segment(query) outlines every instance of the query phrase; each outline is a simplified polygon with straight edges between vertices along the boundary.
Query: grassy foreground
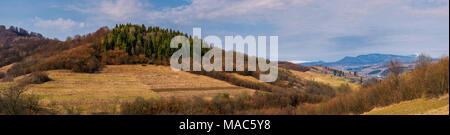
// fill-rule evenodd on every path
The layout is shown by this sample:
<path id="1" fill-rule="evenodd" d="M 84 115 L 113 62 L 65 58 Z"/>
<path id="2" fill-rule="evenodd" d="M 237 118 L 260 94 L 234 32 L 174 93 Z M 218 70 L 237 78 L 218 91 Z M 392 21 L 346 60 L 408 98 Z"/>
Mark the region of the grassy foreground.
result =
<path id="1" fill-rule="evenodd" d="M 365 113 L 365 115 L 449 115 L 449 95 L 448 95 L 437 98 L 432 98 L 430 99 L 422 98 L 410 101 L 407 101 L 385 107 L 380 108 L 376 108 L 369 112 Z"/>
<path id="2" fill-rule="evenodd" d="M 246 92 L 253 93 L 253 90 L 232 85 L 226 82 L 203 76 L 180 71 L 180 72 L 172 71 L 170 67 L 166 66 L 146 65 L 110 65 L 99 73 L 77 73 L 67 70 L 52 70 L 47 72 L 52 81 L 41 84 L 34 84 L 29 86 L 27 93 L 35 95 L 40 98 L 40 103 L 44 106 L 51 106 L 54 111 L 65 113 L 66 109 L 71 111 L 84 110 L 80 114 L 89 114 L 113 108 L 118 108 L 121 103 L 131 101 L 139 97 L 146 99 L 154 99 L 174 97 L 184 98 L 201 97 L 205 99 L 209 99 L 221 93 L 226 93 L 232 96 Z M 1 84 L 0 89 L 7 87 L 7 84 Z"/>

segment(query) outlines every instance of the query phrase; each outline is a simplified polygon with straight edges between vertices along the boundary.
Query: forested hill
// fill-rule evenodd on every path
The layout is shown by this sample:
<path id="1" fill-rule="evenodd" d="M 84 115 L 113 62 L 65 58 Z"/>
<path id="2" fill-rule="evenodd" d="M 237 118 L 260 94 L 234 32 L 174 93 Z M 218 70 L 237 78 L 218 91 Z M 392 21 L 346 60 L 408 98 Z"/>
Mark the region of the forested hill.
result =
<path id="1" fill-rule="evenodd" d="M 48 51 L 49 47 L 56 46 L 56 44 L 62 43 L 62 42 L 55 40 L 48 39 L 44 38 L 41 34 L 33 32 L 29 32 L 21 28 L 11 26 L 8 30 L 4 25 L 0 25 L 0 67 L 8 65 L 17 62 L 21 61 L 27 57 L 36 54 L 40 54 L 43 52 Z"/>
<path id="2" fill-rule="evenodd" d="M 42 38 L 42 35 L 34 33 L 29 33 L 24 29 L 12 27 L 8 30 L 1 26 L 4 41 L 8 41 L 0 46 L 0 67 L 15 63 L 15 64 L 7 73 L 12 76 L 18 76 L 30 73 L 39 70 L 64 69 L 70 69 L 76 72 L 88 72 L 90 73 L 99 71 L 105 65 L 136 64 L 157 64 L 168 65 L 168 58 L 178 49 L 169 47 L 171 39 L 176 36 L 182 35 L 188 37 L 192 43 L 193 39 L 186 34 L 170 29 L 164 29 L 157 27 L 146 27 L 143 25 L 121 24 L 112 29 L 105 27 L 99 29 L 96 32 L 81 36 L 77 35 L 73 37 L 68 37 L 65 42 L 50 39 Z M 17 40 L 17 36 L 28 37 Z"/>
<path id="3" fill-rule="evenodd" d="M 148 28 L 143 25 L 139 25 L 125 24 L 127 25 L 120 24 L 115 27 L 110 33 L 105 36 L 103 41 L 102 46 L 105 52 L 117 50 L 122 50 L 126 52 L 129 56 L 136 56 L 145 57 L 154 62 L 161 64 L 168 64 L 168 59 L 174 52 L 178 50 L 177 48 L 170 48 L 170 43 L 172 38 L 176 36 L 184 36 L 189 38 L 192 46 L 193 38 L 185 33 L 181 33 L 180 31 L 176 31 L 171 29 L 164 29 L 157 27 L 148 27 Z M 208 49 L 202 49 L 203 54 Z M 113 62 L 108 64 L 114 64 Z"/>
<path id="4" fill-rule="evenodd" d="M 43 38 L 43 36 L 39 33 L 33 32 L 29 32 L 26 30 L 25 29 L 12 26 L 11 26 L 7 29 L 4 25 L 0 25 L 0 45 L 3 45 L 8 43 L 14 40 L 14 38 L 19 37 L 32 37 Z"/>
<path id="5" fill-rule="evenodd" d="M 176 49 L 169 49 L 170 40 L 174 37 L 179 35 L 183 35 L 187 36 L 187 34 L 183 34 L 180 32 L 166 29 L 162 29 L 158 27 L 150 27 L 146 28 L 143 24 L 142 26 L 128 24 L 124 25 L 121 24 L 112 29 L 110 33 L 106 35 L 103 41 L 103 44 L 105 51 L 114 50 L 121 49 L 119 50 L 124 50 L 130 55 L 138 55 L 143 54 L 147 57 L 156 57 L 169 56 L 168 54 Z"/>
<path id="6" fill-rule="evenodd" d="M 15 64 L 4 73 L 9 78 L 23 75 L 38 71 L 43 71 L 59 69 L 67 69 L 75 72 L 94 73 L 101 71 L 107 65 L 140 64 L 145 64 L 168 65 L 170 57 L 178 48 L 170 48 L 170 42 L 173 37 L 181 35 L 188 37 L 192 48 L 193 38 L 186 34 L 169 29 L 162 29 L 158 27 L 146 27 L 143 25 L 121 24 L 112 29 L 102 28 L 93 33 L 82 36 L 69 37 L 65 42 L 54 40 L 44 39 L 37 42 L 32 42 L 34 45 L 26 44 L 22 46 L 37 46 L 34 48 L 29 48 L 29 51 L 15 48 L 4 48 L 0 50 L 5 54 L 0 61 L 2 67 L 9 64 Z M 253 78 L 258 80 L 260 72 L 257 68 L 257 71 L 223 72 L 206 72 L 202 71 L 193 73 L 209 76 L 217 79 L 226 81 L 236 85 L 259 90 L 269 91 L 291 89 L 301 89 L 306 84 L 287 70 L 279 70 L 278 75 L 278 80 L 270 84 L 264 84 L 246 79 L 239 79 L 234 75 L 238 74 Z M 18 55 L 24 52 L 36 52 L 34 53 L 24 53 L 28 55 Z M 203 55 L 209 49 L 202 49 Z"/>

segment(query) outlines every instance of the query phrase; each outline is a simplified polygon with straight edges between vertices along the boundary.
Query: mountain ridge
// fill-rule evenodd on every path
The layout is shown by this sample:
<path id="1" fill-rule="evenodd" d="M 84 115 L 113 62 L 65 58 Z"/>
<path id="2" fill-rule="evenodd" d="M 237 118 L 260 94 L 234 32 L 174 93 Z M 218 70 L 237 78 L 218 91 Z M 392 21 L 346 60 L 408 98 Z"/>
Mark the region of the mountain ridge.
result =
<path id="1" fill-rule="evenodd" d="M 42 34 L 34 32 L 29 32 L 26 30 L 22 28 L 11 26 L 7 29 L 6 26 L 2 25 L 0 25 L 0 45 L 5 44 L 7 44 L 13 41 L 15 38 L 20 37 L 29 37 L 44 38 L 44 36 Z"/>
<path id="2" fill-rule="evenodd" d="M 301 63 L 298 65 L 309 66 L 325 66 L 347 71 L 356 72 L 360 75 L 368 77 L 383 78 L 387 75 L 388 71 L 386 65 L 388 63 L 392 60 L 397 60 L 402 63 L 403 69 L 409 70 L 414 67 L 414 63 L 417 59 L 417 55 L 410 55 L 406 56 L 390 54 L 372 53 L 370 54 L 359 55 L 354 57 L 350 56 L 347 56 L 337 61 L 333 62 L 324 62 L 322 61 L 306 63 Z"/>
<path id="3" fill-rule="evenodd" d="M 333 62 L 327 62 L 321 61 L 304 63 L 300 63 L 300 65 L 309 66 L 315 65 L 318 66 L 336 66 L 340 65 L 351 66 L 367 64 L 382 64 L 387 63 L 391 60 L 397 59 L 401 62 L 406 63 L 414 62 L 417 58 L 417 56 L 415 55 L 404 56 L 400 55 L 388 54 L 374 53 L 370 53 L 372 54 L 367 54 L 355 56 L 356 57 L 351 56 L 347 56 L 337 61 Z"/>

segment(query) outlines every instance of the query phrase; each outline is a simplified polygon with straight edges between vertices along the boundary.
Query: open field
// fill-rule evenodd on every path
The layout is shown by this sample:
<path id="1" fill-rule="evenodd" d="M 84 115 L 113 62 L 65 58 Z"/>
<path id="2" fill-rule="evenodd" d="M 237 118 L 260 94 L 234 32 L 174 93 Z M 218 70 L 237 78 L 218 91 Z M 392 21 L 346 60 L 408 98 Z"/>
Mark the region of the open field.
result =
<path id="1" fill-rule="evenodd" d="M 28 92 L 41 97 L 41 104 L 48 105 L 60 105 L 64 104 L 68 106 L 83 106 L 93 108 L 100 108 L 98 107 L 91 107 L 96 105 L 115 104 L 119 102 L 134 100 L 136 97 L 151 98 L 172 97 L 186 98 L 199 97 L 209 99 L 222 93 L 227 93 L 231 96 L 243 93 L 251 93 L 255 90 L 235 86 L 226 82 L 218 80 L 208 77 L 189 73 L 181 71 L 177 73 L 167 66 L 141 65 L 122 65 L 118 66 L 108 66 L 99 73 L 92 74 L 84 73 L 75 73 L 68 70 L 57 70 L 47 71 L 52 81 L 41 84 L 31 85 Z"/>
<path id="2" fill-rule="evenodd" d="M 0 80 L 0 90 L 3 90 L 7 88 L 10 84 L 10 83 L 1 82 Z"/>
<path id="3" fill-rule="evenodd" d="M 333 87 L 338 87 L 344 84 L 348 84 L 353 90 L 357 90 L 361 87 L 357 84 L 353 83 L 348 79 L 343 77 L 334 76 L 331 74 L 327 74 L 319 73 L 316 71 L 310 71 L 302 72 L 298 71 L 290 70 L 294 75 L 298 76 L 307 80 L 310 80 L 323 83 L 328 84 Z"/>
<path id="4" fill-rule="evenodd" d="M 6 66 L 0 67 L 0 73 L 6 73 L 8 70 L 9 69 L 14 65 L 12 64 Z M 2 90 L 6 88 L 10 85 L 10 83 L 4 82 L 3 83 L 2 79 L 0 79 L 0 90 Z"/>
<path id="5" fill-rule="evenodd" d="M 410 101 L 407 101 L 385 107 L 380 108 L 376 108 L 369 112 L 365 113 L 365 115 L 449 115 L 449 96 L 447 95 L 439 98 L 427 99 L 422 98 Z"/>

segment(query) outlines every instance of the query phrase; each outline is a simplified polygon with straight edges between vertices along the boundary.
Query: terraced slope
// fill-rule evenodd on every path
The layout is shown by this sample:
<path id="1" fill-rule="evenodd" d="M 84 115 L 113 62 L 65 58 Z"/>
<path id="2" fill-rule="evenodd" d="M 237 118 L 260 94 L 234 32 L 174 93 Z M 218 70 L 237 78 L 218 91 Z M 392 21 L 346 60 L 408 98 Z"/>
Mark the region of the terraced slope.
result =
<path id="1" fill-rule="evenodd" d="M 210 98 L 222 93 L 229 93 L 231 96 L 245 92 L 251 93 L 255 90 L 235 86 L 226 82 L 218 80 L 205 76 L 193 74 L 181 71 L 179 72 L 172 71 L 170 67 L 166 66 L 146 65 L 120 65 L 116 66 L 108 66 L 99 73 L 90 74 L 86 73 L 77 73 L 67 70 L 57 70 L 47 71 L 50 78 L 54 80 L 43 84 L 31 85 L 28 92 L 39 96 L 43 104 L 65 104 L 68 106 L 88 106 L 104 104 L 115 104 L 118 102 L 133 100 L 137 97 L 149 98 L 172 97 L 190 98 L 195 97 Z"/>

